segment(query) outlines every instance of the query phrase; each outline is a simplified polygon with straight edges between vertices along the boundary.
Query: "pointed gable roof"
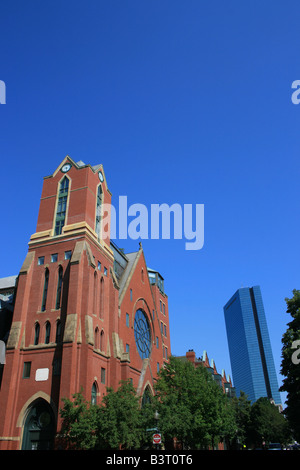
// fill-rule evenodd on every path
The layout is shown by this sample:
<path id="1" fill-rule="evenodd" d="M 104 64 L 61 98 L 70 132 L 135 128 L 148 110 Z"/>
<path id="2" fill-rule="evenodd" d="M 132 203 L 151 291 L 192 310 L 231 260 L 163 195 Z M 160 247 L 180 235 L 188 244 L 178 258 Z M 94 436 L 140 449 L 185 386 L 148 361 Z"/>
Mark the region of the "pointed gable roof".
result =
<path id="1" fill-rule="evenodd" d="M 125 294 L 136 266 L 141 254 L 141 248 L 138 252 L 128 253 L 126 253 L 126 257 L 128 261 L 127 265 L 119 282 L 119 288 L 120 286 L 119 295 L 119 304 L 121 304 Z"/>

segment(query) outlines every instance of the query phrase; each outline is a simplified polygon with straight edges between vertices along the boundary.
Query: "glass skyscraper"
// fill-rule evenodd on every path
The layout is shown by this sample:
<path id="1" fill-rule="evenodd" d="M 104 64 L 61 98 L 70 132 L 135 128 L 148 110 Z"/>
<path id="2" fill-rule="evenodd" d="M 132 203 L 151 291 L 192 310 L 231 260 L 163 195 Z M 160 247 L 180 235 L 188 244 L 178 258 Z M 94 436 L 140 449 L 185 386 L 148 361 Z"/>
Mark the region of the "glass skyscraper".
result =
<path id="1" fill-rule="evenodd" d="M 234 385 L 238 396 L 242 390 L 252 402 L 256 401 L 259 397 L 267 397 L 274 400 L 276 405 L 281 405 L 281 401 L 276 373 L 263 304 L 260 287 L 256 286 L 249 288 L 239 288 L 224 307 L 224 312 L 230 358 Z"/>

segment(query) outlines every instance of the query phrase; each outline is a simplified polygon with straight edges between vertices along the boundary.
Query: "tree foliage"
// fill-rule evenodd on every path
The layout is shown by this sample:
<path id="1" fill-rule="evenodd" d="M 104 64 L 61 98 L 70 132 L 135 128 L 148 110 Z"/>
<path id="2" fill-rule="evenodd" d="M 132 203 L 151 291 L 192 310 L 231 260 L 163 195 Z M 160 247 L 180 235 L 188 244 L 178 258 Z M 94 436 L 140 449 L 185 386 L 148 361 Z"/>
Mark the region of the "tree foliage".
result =
<path id="1" fill-rule="evenodd" d="M 168 363 L 160 372 L 156 387 L 156 404 L 160 414 L 160 428 L 167 442 L 171 442 L 175 436 L 184 448 L 204 448 L 218 442 L 227 435 L 232 434 L 234 426 L 232 410 L 220 387 L 214 382 L 205 368 L 201 366 L 196 368 L 190 362 L 183 362 L 177 358 L 171 357 Z"/>
<path id="2" fill-rule="evenodd" d="M 61 416 L 63 420 L 60 435 L 60 440 L 64 446 L 73 449 L 83 449 L 87 450 L 94 449 L 132 449 L 140 447 L 142 438 L 144 431 L 139 402 L 134 387 L 128 382 L 122 381 L 117 391 L 115 391 L 111 388 L 107 388 L 107 393 L 100 405 L 91 404 L 83 399 L 82 393 L 74 394 L 73 400 L 63 399 L 64 405 L 60 412 Z"/>
<path id="3" fill-rule="evenodd" d="M 96 431 L 97 427 L 97 409 L 83 398 L 82 392 L 73 395 L 73 401 L 69 399 L 63 399 L 64 407 L 59 411 L 63 420 L 61 430 L 59 437 L 60 443 L 65 447 L 72 449 L 79 449 L 90 450 L 95 448 L 97 444 L 97 435 Z"/>
<path id="4" fill-rule="evenodd" d="M 233 397 L 232 401 L 232 405 L 234 409 L 236 426 L 236 431 L 233 446 L 236 450 L 240 446 L 244 447 L 244 446 L 248 447 L 251 443 L 249 432 L 251 423 L 251 402 L 242 390 L 239 397 Z"/>
<path id="5" fill-rule="evenodd" d="M 271 403 L 269 399 L 265 397 L 261 397 L 252 405 L 251 410 L 250 432 L 251 440 L 258 448 L 264 443 L 267 444 L 271 442 L 287 443 L 290 437 L 288 425 L 286 420 L 282 414 L 278 412 L 278 408 L 273 404 Z"/>
<path id="6" fill-rule="evenodd" d="M 299 359 L 300 351 L 300 290 L 293 290 L 293 297 L 285 299 L 287 306 L 287 313 L 291 315 L 292 319 L 287 325 L 288 327 L 282 338 L 282 351 L 281 374 L 285 377 L 280 391 L 284 391 L 287 392 L 287 396 L 285 413 L 293 431 L 294 437 L 296 440 L 300 441 L 300 363 Z M 297 348 L 299 352 L 297 356 Z"/>
<path id="7" fill-rule="evenodd" d="M 107 394 L 103 399 L 103 405 L 99 410 L 99 419 L 101 423 L 99 427 L 101 430 L 102 440 L 106 445 L 105 447 L 109 449 L 116 449 L 120 448 L 125 449 L 132 449 L 139 448 L 141 444 L 143 433 L 141 414 L 138 397 L 134 388 L 131 383 L 123 381 L 116 393 L 112 388 L 108 388 Z"/>
<path id="8" fill-rule="evenodd" d="M 240 398 L 228 398 L 219 385 L 213 379 L 205 367 L 200 365 L 195 368 L 193 364 L 171 357 L 161 370 L 156 383 L 156 396 L 144 401 L 143 407 L 131 382 L 121 382 L 118 390 L 108 389 L 100 404 L 94 405 L 84 399 L 82 393 L 74 394 L 73 400 L 63 399 L 64 405 L 60 411 L 62 419 L 62 426 L 60 434 L 60 442 L 63 447 L 74 449 L 143 449 L 152 447 L 152 430 L 156 424 L 154 417 L 155 410 L 159 412 L 158 426 L 166 449 L 173 448 L 175 440 L 184 449 L 195 449 L 214 448 L 218 442 L 225 442 L 227 448 L 235 449 L 242 445 L 250 446 L 251 444 L 260 445 L 262 440 L 285 443 L 288 439 L 287 421 L 277 408 L 266 399 L 260 399 L 252 405 L 245 394 L 241 393 Z"/>

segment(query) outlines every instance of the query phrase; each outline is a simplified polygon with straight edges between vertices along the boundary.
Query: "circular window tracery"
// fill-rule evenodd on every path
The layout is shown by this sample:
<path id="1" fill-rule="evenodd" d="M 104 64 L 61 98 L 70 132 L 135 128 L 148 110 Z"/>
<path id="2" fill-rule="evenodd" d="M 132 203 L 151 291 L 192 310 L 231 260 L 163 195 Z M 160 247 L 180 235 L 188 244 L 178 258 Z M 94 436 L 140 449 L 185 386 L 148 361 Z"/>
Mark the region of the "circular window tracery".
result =
<path id="1" fill-rule="evenodd" d="M 144 359 L 149 357 L 151 352 L 151 333 L 149 324 L 146 316 L 144 312 L 140 309 L 135 313 L 134 326 L 134 331 L 137 348 L 141 358 Z"/>

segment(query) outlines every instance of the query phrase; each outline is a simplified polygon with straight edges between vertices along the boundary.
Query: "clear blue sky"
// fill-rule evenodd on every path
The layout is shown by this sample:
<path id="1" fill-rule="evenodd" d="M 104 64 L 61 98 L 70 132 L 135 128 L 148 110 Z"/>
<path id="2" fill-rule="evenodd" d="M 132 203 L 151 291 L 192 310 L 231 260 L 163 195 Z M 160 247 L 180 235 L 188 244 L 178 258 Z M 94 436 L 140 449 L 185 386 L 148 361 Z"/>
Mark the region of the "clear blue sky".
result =
<path id="1" fill-rule="evenodd" d="M 172 353 L 181 356 L 191 347 L 199 357 L 205 349 L 219 368 L 231 373 L 223 311 L 223 305 L 240 286 L 260 285 L 263 297 L 276 368 L 280 384 L 281 339 L 290 318 L 285 312 L 285 297 L 292 296 L 292 288 L 299 288 L 299 203 L 300 107 L 291 102 L 292 82 L 300 78 L 300 5 L 298 1 L 258 1 L 144 0 L 74 1 L 2 0 L 0 8 L 0 40 L 1 48 L 0 79 L 6 83 L 6 105 L 0 105 L 1 201 L 1 254 L 0 277 L 17 274 L 27 253 L 27 242 L 35 230 L 43 177 L 52 173 L 66 155 L 93 165 L 102 163 L 115 203 L 120 195 L 127 195 L 129 203 L 205 204 L 205 244 L 201 251 L 186 251 L 181 240 L 144 240 L 143 245 L 148 265 L 159 270 L 164 277 L 169 301 Z M 116 242 L 127 251 L 138 250 L 138 241 Z"/>

